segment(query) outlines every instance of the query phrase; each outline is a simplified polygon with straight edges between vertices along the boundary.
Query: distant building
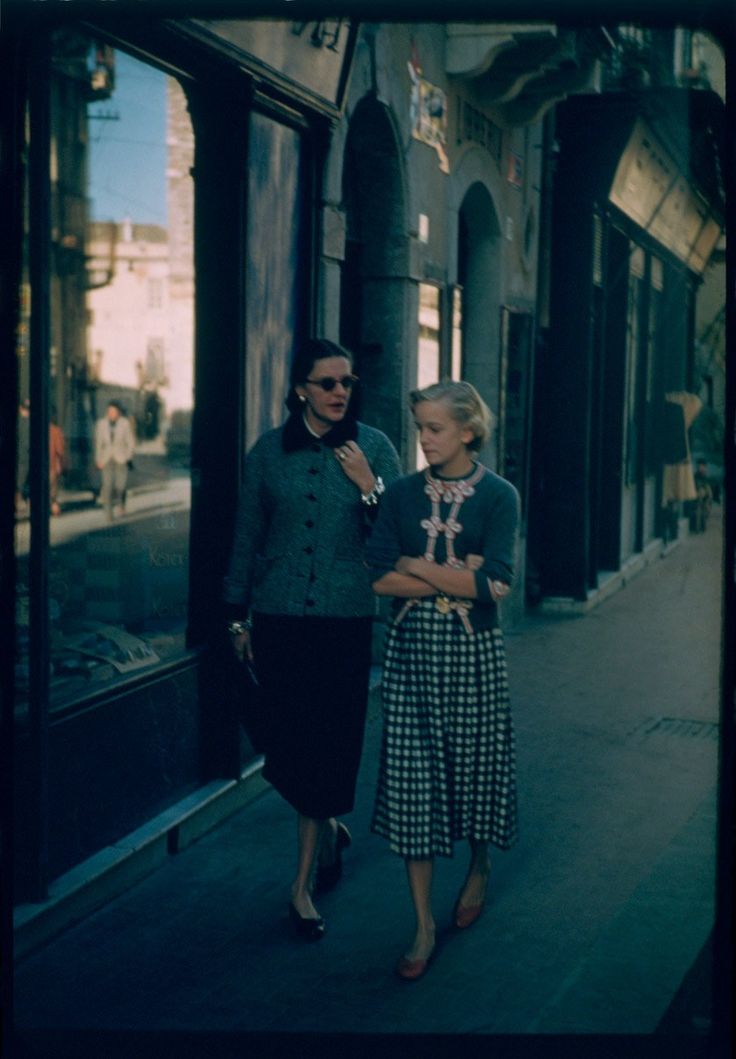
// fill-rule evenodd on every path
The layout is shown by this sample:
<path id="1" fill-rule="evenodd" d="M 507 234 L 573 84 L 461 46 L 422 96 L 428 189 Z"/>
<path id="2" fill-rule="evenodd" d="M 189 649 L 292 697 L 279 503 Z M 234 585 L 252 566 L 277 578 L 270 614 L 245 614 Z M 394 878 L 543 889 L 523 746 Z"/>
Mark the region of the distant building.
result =
<path id="1" fill-rule="evenodd" d="M 169 290 L 170 280 L 169 246 L 166 229 L 157 225 L 134 223 L 128 220 L 119 223 L 90 222 L 88 252 L 93 285 L 88 295 L 88 352 L 91 376 L 98 383 L 112 383 L 126 389 L 138 390 L 143 383 L 158 387 L 168 387 Z M 99 286 L 94 281 L 99 277 L 104 277 Z"/>
<path id="2" fill-rule="evenodd" d="M 138 392 L 157 392 L 168 414 L 192 409 L 194 287 L 191 160 L 192 132 L 183 91 L 170 79 L 167 83 L 167 199 L 168 227 L 126 220 L 115 222 L 92 221 L 89 225 L 87 252 L 90 279 L 87 345 L 90 375 L 98 383 L 111 384 Z"/>

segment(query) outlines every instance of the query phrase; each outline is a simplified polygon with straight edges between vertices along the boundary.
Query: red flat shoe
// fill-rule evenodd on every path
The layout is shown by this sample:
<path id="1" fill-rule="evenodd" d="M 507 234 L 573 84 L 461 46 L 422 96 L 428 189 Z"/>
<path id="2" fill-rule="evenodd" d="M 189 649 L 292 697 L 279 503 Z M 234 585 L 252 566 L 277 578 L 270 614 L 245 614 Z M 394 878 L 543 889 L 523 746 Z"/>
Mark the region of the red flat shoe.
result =
<path id="1" fill-rule="evenodd" d="M 455 904 L 453 913 L 455 926 L 459 929 L 467 929 L 477 921 L 481 914 L 485 903 L 488 884 L 488 876 L 486 876 L 486 881 L 481 901 L 471 905 L 462 905 L 461 901 L 465 886 L 463 888 Z"/>
<path id="2" fill-rule="evenodd" d="M 409 981 L 413 981 L 422 977 L 426 972 L 434 954 L 434 948 L 426 959 L 410 960 L 405 956 L 402 956 L 397 963 L 395 969 L 398 976 L 404 980 Z"/>

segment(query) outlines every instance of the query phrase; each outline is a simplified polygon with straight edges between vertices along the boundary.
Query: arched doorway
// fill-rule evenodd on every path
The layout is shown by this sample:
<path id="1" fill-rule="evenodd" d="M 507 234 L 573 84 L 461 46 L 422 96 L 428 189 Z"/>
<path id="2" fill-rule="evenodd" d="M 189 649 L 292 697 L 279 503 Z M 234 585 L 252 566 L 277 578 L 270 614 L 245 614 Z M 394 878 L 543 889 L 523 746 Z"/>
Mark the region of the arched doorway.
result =
<path id="1" fill-rule="evenodd" d="M 463 197 L 458 216 L 457 282 L 461 290 L 461 309 L 462 325 L 461 376 L 475 386 L 497 416 L 499 412 L 499 364 L 501 245 L 501 232 L 497 214 L 491 195 L 483 184 L 477 182 L 472 184 Z M 496 442 L 493 438 L 481 458 L 493 468 L 496 464 Z"/>
<path id="2" fill-rule="evenodd" d="M 358 105 L 351 120 L 344 153 L 342 184 L 342 197 L 346 228 L 346 243 L 342 274 L 340 306 L 340 341 L 357 355 L 356 369 L 362 380 L 362 418 L 385 432 L 399 449 L 403 450 L 405 389 L 403 377 L 404 313 L 407 280 L 408 246 L 404 217 L 404 193 L 397 141 L 387 109 L 371 96 Z"/>

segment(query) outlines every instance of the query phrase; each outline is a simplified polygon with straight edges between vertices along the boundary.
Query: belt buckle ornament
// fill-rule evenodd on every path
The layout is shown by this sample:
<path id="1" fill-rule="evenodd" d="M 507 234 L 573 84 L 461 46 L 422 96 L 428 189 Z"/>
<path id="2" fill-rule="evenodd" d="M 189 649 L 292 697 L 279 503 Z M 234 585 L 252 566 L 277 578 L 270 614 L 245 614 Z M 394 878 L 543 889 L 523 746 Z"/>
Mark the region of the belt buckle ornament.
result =
<path id="1" fill-rule="evenodd" d="M 435 602 L 435 607 L 439 613 L 445 615 L 449 613 L 451 609 L 451 604 L 449 599 L 443 595 L 437 595 Z"/>

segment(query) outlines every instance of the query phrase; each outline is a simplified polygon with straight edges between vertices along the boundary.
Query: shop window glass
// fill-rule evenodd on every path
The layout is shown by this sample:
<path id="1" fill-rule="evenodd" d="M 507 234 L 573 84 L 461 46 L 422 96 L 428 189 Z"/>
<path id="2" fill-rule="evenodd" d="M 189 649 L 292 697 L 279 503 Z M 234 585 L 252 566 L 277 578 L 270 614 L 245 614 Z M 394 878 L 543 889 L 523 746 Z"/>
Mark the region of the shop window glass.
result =
<path id="1" fill-rule="evenodd" d="M 624 415 L 624 432 L 626 484 L 636 483 L 638 470 L 641 422 L 640 405 L 640 397 L 642 306 L 642 291 L 645 263 L 643 251 L 635 247 L 631 252 L 629 266 L 629 289 L 627 309 L 626 389 Z"/>
<path id="2" fill-rule="evenodd" d="M 500 400 L 498 438 L 498 459 L 499 473 L 515 485 L 522 499 L 522 509 L 526 503 L 527 451 L 527 430 L 533 321 L 531 314 L 514 311 L 505 306 L 501 312 Z"/>
<path id="3" fill-rule="evenodd" d="M 645 446 L 646 474 L 653 475 L 658 471 L 658 450 L 656 435 L 656 417 L 654 408 L 656 385 L 656 368 L 658 351 L 660 344 L 660 323 L 663 282 L 662 261 L 655 257 L 650 257 L 650 283 L 648 309 L 645 376 Z"/>
<path id="4" fill-rule="evenodd" d="M 15 608 L 15 675 L 16 705 L 23 709 L 27 697 L 31 675 L 32 656 L 30 641 L 31 610 L 29 593 L 31 578 L 29 558 L 31 496 L 32 431 L 36 418 L 31 402 L 31 314 L 29 192 L 30 133 L 30 114 L 26 108 L 22 154 L 25 177 L 23 189 L 23 236 L 20 289 L 18 302 L 19 314 L 16 328 L 15 345 L 17 368 L 18 403 L 16 417 L 15 518 L 16 593 Z"/>
<path id="5" fill-rule="evenodd" d="M 452 325 L 451 348 L 451 378 L 456 381 L 462 379 L 463 373 L 463 322 L 462 287 L 455 287 L 452 291 Z"/>
<path id="6" fill-rule="evenodd" d="M 28 563 L 30 499 L 29 495 L 30 477 L 31 411 L 30 396 L 30 288 L 28 270 L 28 241 L 27 184 L 26 180 L 24 200 L 24 230 L 22 276 L 19 304 L 19 317 L 16 332 L 16 350 L 18 377 L 18 403 L 16 423 L 15 512 L 15 546 L 17 577 L 15 614 L 15 678 L 16 698 L 22 706 L 27 696 L 30 675 L 29 610 L 29 567 Z M 24 152 L 27 161 L 29 135 L 26 121 Z"/>
<path id="7" fill-rule="evenodd" d="M 440 288 L 431 284 L 419 283 L 418 340 L 417 375 L 417 387 L 421 389 L 439 381 L 441 348 L 440 335 Z M 421 466 L 425 463 L 421 448 L 417 441 L 417 465 Z"/>
<path id="8" fill-rule="evenodd" d="M 285 403 L 292 352 L 298 340 L 302 213 L 300 201 L 302 144 L 300 132 L 257 112 L 252 112 L 249 133 L 248 209 L 246 289 L 246 320 L 248 353 L 246 361 L 246 443 L 248 447 L 266 430 L 281 423 L 286 415 Z"/>
<path id="9" fill-rule="evenodd" d="M 182 88 L 175 79 L 80 32 L 65 30 L 55 35 L 51 75 L 51 138 L 50 411 L 52 424 L 49 540 L 50 708 L 59 708 L 134 675 L 144 674 L 184 654 L 188 595 L 190 492 L 189 448 L 193 393 L 194 274 L 193 265 L 193 135 Z M 18 519 L 17 545 L 21 599 L 30 540 L 28 517 Z M 26 356 L 19 336 L 18 356 Z"/>
<path id="10" fill-rule="evenodd" d="M 417 387 L 423 388 L 438 381 L 440 368 L 440 289 L 432 284 L 420 283 L 419 288 L 419 320 Z"/>

